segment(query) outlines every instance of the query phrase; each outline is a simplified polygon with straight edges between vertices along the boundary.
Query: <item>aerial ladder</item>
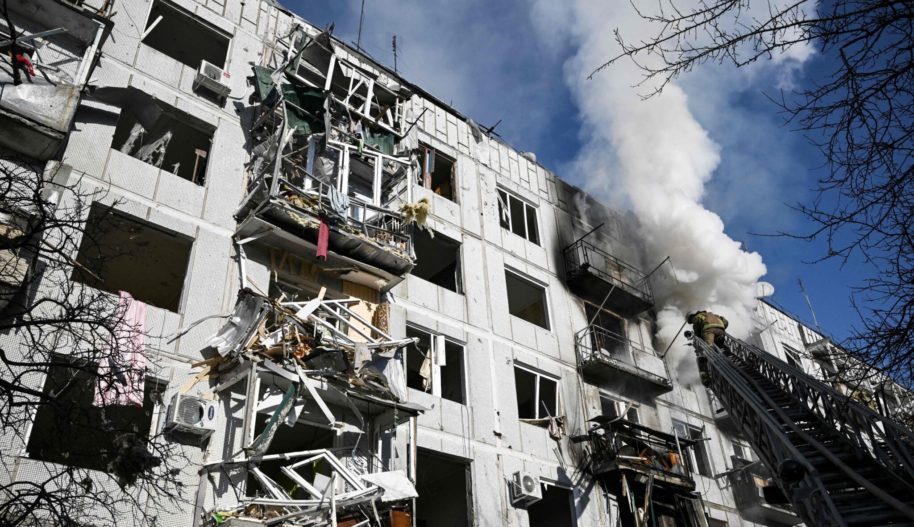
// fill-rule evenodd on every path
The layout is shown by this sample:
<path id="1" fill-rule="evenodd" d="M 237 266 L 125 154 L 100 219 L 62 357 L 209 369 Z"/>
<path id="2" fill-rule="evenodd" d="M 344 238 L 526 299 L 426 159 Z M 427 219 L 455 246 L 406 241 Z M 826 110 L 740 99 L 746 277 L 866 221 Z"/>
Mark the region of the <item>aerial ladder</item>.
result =
<path id="1" fill-rule="evenodd" d="M 715 394 L 743 436 L 751 443 L 761 462 L 775 475 L 774 480 L 806 525 L 819 527 L 914 526 L 914 434 L 892 420 L 877 413 L 801 370 L 756 347 L 728 335 L 721 347 L 710 345 L 696 336 L 692 340 L 704 384 Z"/>

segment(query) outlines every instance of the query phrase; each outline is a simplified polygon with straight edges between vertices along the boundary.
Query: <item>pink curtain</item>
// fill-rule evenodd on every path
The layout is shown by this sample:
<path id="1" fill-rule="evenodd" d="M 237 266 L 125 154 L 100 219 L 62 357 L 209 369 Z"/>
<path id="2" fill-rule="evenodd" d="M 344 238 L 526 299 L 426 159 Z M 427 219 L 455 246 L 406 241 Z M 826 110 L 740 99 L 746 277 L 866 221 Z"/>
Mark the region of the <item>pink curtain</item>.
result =
<path id="1" fill-rule="evenodd" d="M 145 377 L 145 356 L 143 347 L 144 343 L 146 313 L 147 307 L 145 303 L 134 299 L 128 292 L 120 291 L 119 312 L 124 316 L 115 329 L 115 346 L 109 355 L 100 362 L 98 369 L 99 376 L 94 401 L 96 406 L 124 405 L 142 406 L 144 399 Z"/>
<path id="2" fill-rule="evenodd" d="M 329 234 L 329 227 L 322 217 L 321 217 L 319 228 L 316 252 L 316 258 L 326 261 L 328 256 Z"/>

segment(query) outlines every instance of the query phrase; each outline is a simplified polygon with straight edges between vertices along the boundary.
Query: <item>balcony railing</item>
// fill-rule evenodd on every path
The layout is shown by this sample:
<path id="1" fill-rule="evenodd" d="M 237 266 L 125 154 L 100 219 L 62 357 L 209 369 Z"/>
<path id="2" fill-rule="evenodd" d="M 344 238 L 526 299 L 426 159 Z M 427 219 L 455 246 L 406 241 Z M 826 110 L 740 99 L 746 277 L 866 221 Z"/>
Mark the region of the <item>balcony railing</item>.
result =
<path id="1" fill-rule="evenodd" d="M 770 472 L 759 462 L 752 462 L 735 456 L 731 456 L 734 469 L 729 474 L 729 479 L 733 488 L 733 493 L 736 504 L 741 516 L 752 522 L 766 524 L 774 523 L 784 525 L 795 525 L 801 521 L 794 511 L 788 500 L 772 480 Z"/>
<path id="2" fill-rule="evenodd" d="M 652 291 L 644 273 L 582 238 L 564 249 L 564 256 L 568 283 L 579 295 L 599 304 L 606 300 L 605 306 L 627 315 L 633 315 L 644 311 L 652 306 L 654 301 Z"/>
<path id="3" fill-rule="evenodd" d="M 664 391 L 672 390 L 672 385 L 664 361 L 651 353 L 643 350 L 637 344 L 617 333 L 596 325 L 592 325 L 577 332 L 575 336 L 576 350 L 579 362 L 584 374 L 599 381 L 609 382 L 617 380 L 639 380 L 646 381 L 647 385 Z"/>
<path id="4" fill-rule="evenodd" d="M 605 434 L 601 435 L 590 433 L 591 455 L 590 471 L 594 475 L 602 475 L 618 470 L 627 470 L 653 476 L 656 482 L 672 485 L 688 490 L 694 489 L 695 483 L 685 462 L 684 451 L 693 445 L 693 441 L 655 430 L 645 426 L 620 419 L 604 425 Z M 594 420 L 603 420 L 605 416 Z"/>

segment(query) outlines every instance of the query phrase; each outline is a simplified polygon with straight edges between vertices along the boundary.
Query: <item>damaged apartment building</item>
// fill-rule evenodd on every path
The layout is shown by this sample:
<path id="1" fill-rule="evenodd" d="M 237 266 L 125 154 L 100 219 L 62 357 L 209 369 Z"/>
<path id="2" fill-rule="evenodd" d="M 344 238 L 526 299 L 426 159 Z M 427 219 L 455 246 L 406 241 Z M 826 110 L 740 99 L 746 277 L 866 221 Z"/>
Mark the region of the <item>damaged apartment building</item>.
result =
<path id="1" fill-rule="evenodd" d="M 12 1 L 0 31 L 8 58 L 13 37 L 21 68 L 0 67 L 0 146 L 103 194 L 85 212 L 87 233 L 101 242 L 78 247 L 72 279 L 140 305 L 147 350 L 138 360 L 147 373 L 134 400 L 152 411 L 131 413 L 138 430 L 171 438 L 191 461 L 179 474 L 187 493 L 181 506 L 155 511 L 159 525 L 521 526 L 786 526 L 828 517 L 828 525 L 903 524 L 895 514 L 867 524 L 846 510 L 849 501 L 875 507 L 883 497 L 841 468 L 833 480 L 851 485 L 824 487 L 824 466 L 790 479 L 777 470 L 804 455 L 734 372 L 739 366 L 787 399 L 818 393 L 804 424 L 813 422 L 817 406 L 846 395 L 841 427 L 829 444 L 865 435 L 849 450 L 892 474 L 883 484 L 908 489 L 911 467 L 896 470 L 914 441 L 887 417 L 905 406 L 907 394 L 884 381 L 866 387 L 840 379 L 842 353 L 825 337 L 761 299 L 751 342 L 729 341 L 729 355 L 693 342 L 707 385 L 684 382 L 655 340 L 653 281 L 661 262 L 646 261 L 631 216 L 606 208 L 452 108 L 350 46 L 270 0 Z M 40 408 L 29 431 L 3 443 L 7 480 L 27 480 L 47 463 L 81 463 L 85 467 L 106 471 L 104 439 L 91 456 L 70 455 L 80 446 L 40 434 L 45 417 Z M 54 390 L 54 368 L 35 389 Z"/>

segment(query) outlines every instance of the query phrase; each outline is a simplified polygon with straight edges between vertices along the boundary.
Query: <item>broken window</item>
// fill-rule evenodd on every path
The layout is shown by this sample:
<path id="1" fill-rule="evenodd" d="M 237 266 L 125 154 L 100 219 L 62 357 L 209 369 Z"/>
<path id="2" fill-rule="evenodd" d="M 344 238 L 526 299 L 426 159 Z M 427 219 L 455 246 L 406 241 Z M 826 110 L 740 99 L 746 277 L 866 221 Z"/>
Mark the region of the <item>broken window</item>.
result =
<path id="1" fill-rule="evenodd" d="M 470 463 L 464 460 L 420 449 L 417 454 L 417 469 L 416 490 L 418 494 L 415 513 L 417 527 L 454 526 L 470 526 L 472 506 L 469 488 L 471 480 Z"/>
<path id="2" fill-rule="evenodd" d="M 522 237 L 535 244 L 539 245 L 539 239 L 536 212 L 536 208 L 532 205 L 498 188 L 498 200 L 499 218 L 502 228 L 510 231 L 517 235 Z"/>
<path id="3" fill-rule="evenodd" d="M 691 471 L 706 477 L 713 477 L 713 472 L 707 444 L 707 438 L 702 437 L 704 430 L 681 421 L 673 420 L 673 429 L 676 436 L 688 439 L 695 441 L 694 445 L 687 449 L 684 453 L 687 458 L 687 465 Z"/>
<path id="4" fill-rule="evenodd" d="M 73 280 L 116 295 L 120 291 L 129 292 L 136 300 L 172 311 L 178 311 L 193 240 L 142 221 L 96 202 L 91 206 L 73 272 Z"/>
<path id="5" fill-rule="evenodd" d="M 520 419 L 543 419 L 557 415 L 558 400 L 557 379 L 550 378 L 522 367 L 515 366 L 514 370 L 515 378 L 515 386 L 518 408 L 518 415 Z"/>
<path id="6" fill-rule="evenodd" d="M 462 346 L 447 339 L 442 335 L 435 335 L 417 328 L 407 326 L 406 337 L 419 339 L 417 343 L 408 347 L 405 354 L 407 381 L 408 387 L 426 392 L 465 405 L 464 350 Z"/>
<path id="7" fill-rule="evenodd" d="M 527 511 L 530 527 L 573 527 L 577 524 L 572 490 L 552 485 L 547 485 L 543 492 L 543 498 L 527 507 Z"/>
<path id="8" fill-rule="evenodd" d="M 269 447 L 264 451 L 264 455 L 289 453 L 310 450 L 333 449 L 336 432 L 328 427 L 321 427 L 299 422 L 291 426 L 281 424 L 275 428 L 275 433 Z M 291 489 L 288 493 L 294 499 L 309 499 L 313 497 L 299 486 L 287 475 L 282 471 L 282 467 L 292 464 L 287 458 L 260 462 L 258 469 L 284 489 Z M 316 463 L 296 468 L 296 471 L 309 482 L 317 482 L 316 488 L 324 489 L 330 480 L 331 470 L 327 464 Z M 252 474 L 248 474 L 246 492 L 248 496 L 262 495 L 269 496 L 270 494 L 262 489 L 259 480 Z M 268 413 L 258 413 L 256 417 L 254 437 L 258 437 L 266 428 L 267 423 L 272 415 Z"/>
<path id="9" fill-rule="evenodd" d="M 590 324 L 590 331 L 591 343 L 595 351 L 599 351 L 607 354 L 611 357 L 623 357 L 628 349 L 628 340 L 626 336 L 624 319 L 606 310 L 599 309 L 591 303 L 585 303 L 585 314 Z"/>
<path id="10" fill-rule="evenodd" d="M 143 43 L 159 51 L 177 61 L 196 70 L 203 60 L 220 68 L 224 67 L 230 40 L 230 36 L 201 19 L 171 3 L 160 0 L 155 0 L 147 20 Z"/>
<path id="11" fill-rule="evenodd" d="M 198 185 L 203 185 L 212 140 L 215 128 L 199 119 L 150 97 L 138 96 L 136 100 L 124 105 L 116 126 L 111 147 L 134 158 L 193 182 Z"/>
<path id="12" fill-rule="evenodd" d="M 123 445 L 145 445 L 150 432 L 154 408 L 165 386 L 146 378 L 143 406 L 107 406 L 103 409 L 94 405 L 97 381 L 95 364 L 81 363 L 67 357 L 55 356 L 49 368 L 43 390 L 44 394 L 54 394 L 54 404 L 45 404 L 38 406 L 26 449 L 29 455 L 33 459 L 107 472 L 111 471 Z"/>
<path id="13" fill-rule="evenodd" d="M 434 238 L 428 231 L 416 229 L 413 235 L 413 240 L 417 263 L 411 274 L 417 277 L 458 293 L 462 293 L 462 288 L 460 272 L 460 243 L 438 233 L 434 233 Z"/>
<path id="14" fill-rule="evenodd" d="M 421 145 L 423 158 L 422 181 L 422 186 L 430 189 L 437 194 L 449 200 L 456 202 L 456 161 L 452 158 L 427 145 Z"/>
<path id="15" fill-rule="evenodd" d="M 615 399 L 601 394 L 600 398 L 602 415 L 614 418 L 616 418 L 624 415 L 625 420 L 632 423 L 639 424 L 640 420 L 636 404 L 631 403 L 624 401 Z"/>
<path id="16" fill-rule="evenodd" d="M 545 288 L 517 274 L 506 269 L 505 273 L 507 290 L 509 313 L 512 315 L 547 329 L 549 327 Z"/>

